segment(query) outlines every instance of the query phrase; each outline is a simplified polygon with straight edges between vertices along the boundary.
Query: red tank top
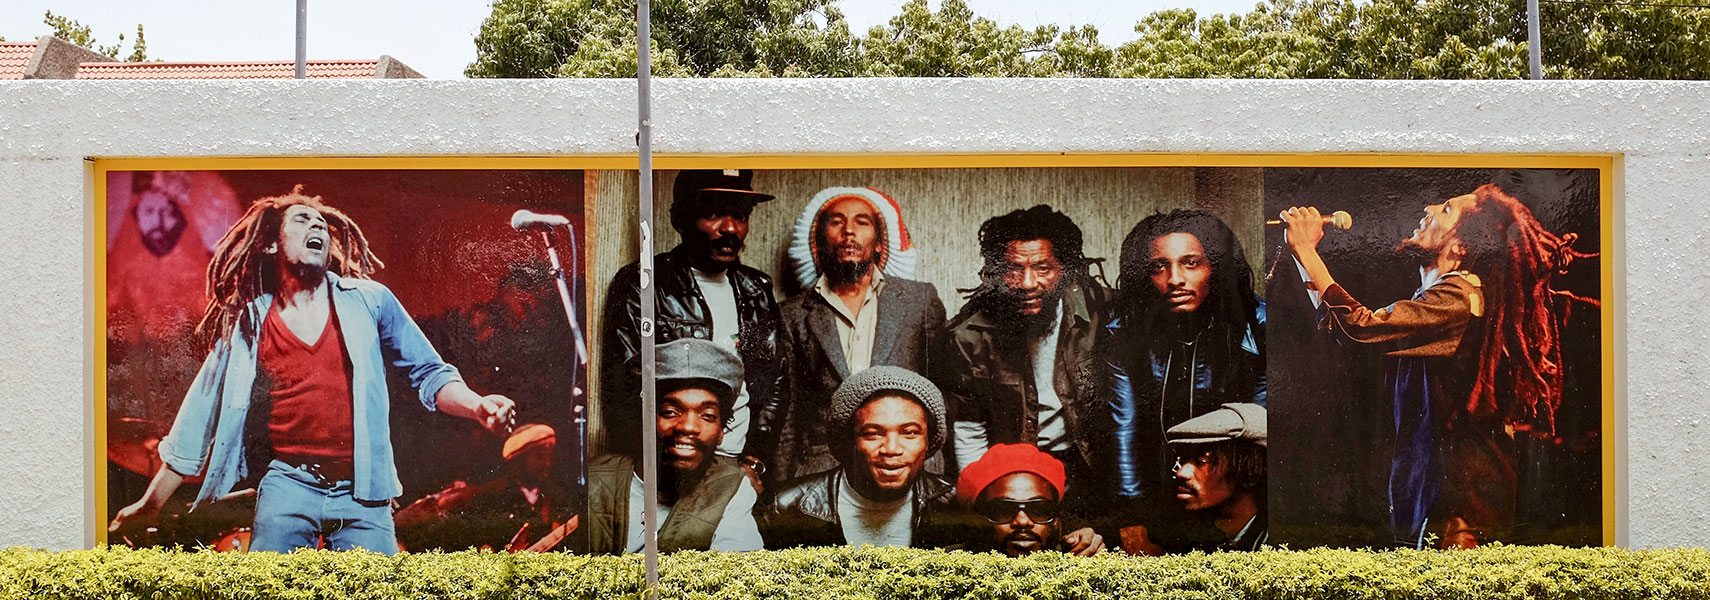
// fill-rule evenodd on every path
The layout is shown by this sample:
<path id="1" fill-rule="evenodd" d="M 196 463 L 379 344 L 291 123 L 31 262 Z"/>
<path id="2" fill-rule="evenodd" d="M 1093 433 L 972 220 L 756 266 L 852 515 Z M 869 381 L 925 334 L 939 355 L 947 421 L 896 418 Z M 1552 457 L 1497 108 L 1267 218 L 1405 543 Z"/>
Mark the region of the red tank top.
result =
<path id="1" fill-rule="evenodd" d="M 286 462 L 348 466 L 352 460 L 353 432 L 351 369 L 341 337 L 336 310 L 330 310 L 326 325 L 314 344 L 307 344 L 283 323 L 277 300 L 272 306 L 264 324 L 258 356 L 261 375 L 267 380 L 271 402 L 268 426 L 275 455 Z"/>

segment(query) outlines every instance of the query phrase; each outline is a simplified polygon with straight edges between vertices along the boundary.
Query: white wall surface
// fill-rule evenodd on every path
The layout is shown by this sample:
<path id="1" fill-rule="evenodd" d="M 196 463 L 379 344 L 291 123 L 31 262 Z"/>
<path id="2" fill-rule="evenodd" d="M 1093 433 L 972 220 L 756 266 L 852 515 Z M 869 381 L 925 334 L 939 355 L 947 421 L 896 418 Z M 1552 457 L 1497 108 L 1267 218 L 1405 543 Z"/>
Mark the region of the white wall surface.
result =
<path id="1" fill-rule="evenodd" d="M 1710 255 L 1710 84 L 1681 82 L 1490 82 L 917 80 L 666 80 L 655 82 L 655 151 L 708 154 L 1089 152 L 1246 153 L 1551 153 L 1616 155 L 1616 268 L 1616 379 L 1619 444 L 1618 541 L 1634 547 L 1710 546 L 1710 403 L 1698 396 L 1710 383 L 1710 313 L 1698 305 L 1710 294 L 1710 278 L 1702 272 Z M 621 154 L 634 151 L 635 87 L 627 81 L 408 81 L 326 82 L 0 82 L 0 264 L 6 291 L 0 298 L 0 422 L 0 546 L 87 547 L 102 519 L 93 509 L 91 266 L 95 241 L 89 158 L 133 157 Z"/>

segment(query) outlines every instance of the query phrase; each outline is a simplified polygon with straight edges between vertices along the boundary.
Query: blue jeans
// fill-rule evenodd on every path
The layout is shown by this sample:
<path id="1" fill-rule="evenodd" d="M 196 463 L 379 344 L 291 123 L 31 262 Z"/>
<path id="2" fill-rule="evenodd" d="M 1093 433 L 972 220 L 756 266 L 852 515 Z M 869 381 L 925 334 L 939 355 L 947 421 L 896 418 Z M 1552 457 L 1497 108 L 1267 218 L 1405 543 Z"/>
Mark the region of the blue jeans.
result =
<path id="1" fill-rule="evenodd" d="M 307 471 L 274 459 L 259 484 L 253 533 L 250 549 L 254 551 L 288 552 L 300 548 L 315 548 L 324 537 L 325 549 L 338 550 L 361 548 L 389 555 L 395 554 L 398 550 L 390 503 L 359 501 L 352 496 L 353 483 L 349 480 L 336 481 L 327 487 Z"/>

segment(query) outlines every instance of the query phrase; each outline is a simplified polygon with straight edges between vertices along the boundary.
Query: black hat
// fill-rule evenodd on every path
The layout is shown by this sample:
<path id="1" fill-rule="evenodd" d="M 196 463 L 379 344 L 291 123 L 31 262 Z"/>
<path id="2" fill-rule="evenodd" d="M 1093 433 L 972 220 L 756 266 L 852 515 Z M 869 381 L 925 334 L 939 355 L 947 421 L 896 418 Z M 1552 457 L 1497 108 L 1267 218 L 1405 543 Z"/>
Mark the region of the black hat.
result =
<path id="1" fill-rule="evenodd" d="M 723 169 L 725 170 L 684 170 L 678 172 L 673 188 L 673 210 L 690 202 L 721 198 L 745 200 L 752 204 L 772 200 L 774 196 L 753 191 L 752 182 L 753 174 L 752 170 Z"/>

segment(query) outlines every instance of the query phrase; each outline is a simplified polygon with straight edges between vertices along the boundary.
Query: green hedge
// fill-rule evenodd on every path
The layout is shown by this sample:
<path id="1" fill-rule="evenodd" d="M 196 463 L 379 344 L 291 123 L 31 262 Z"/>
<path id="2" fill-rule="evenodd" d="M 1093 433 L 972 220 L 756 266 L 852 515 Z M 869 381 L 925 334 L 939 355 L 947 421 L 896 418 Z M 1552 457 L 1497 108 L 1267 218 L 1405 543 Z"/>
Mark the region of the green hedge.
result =
<path id="1" fill-rule="evenodd" d="M 662 598 L 995 598 L 1018 599 L 1084 598 L 1259 599 L 1304 598 L 1513 598 L 1710 599 L 1710 552 L 1701 549 L 1640 551 L 1501 546 L 1476 550 L 1368 552 L 1326 549 L 1135 558 L 1112 554 L 1082 559 L 1054 553 L 1014 560 L 995 555 L 898 549 L 832 548 L 750 553 L 681 553 L 662 559 Z M 642 590 L 642 558 L 478 553 L 382 555 L 304 551 L 286 555 L 115 549 L 55 552 L 17 548 L 0 551 L 0 600 L 350 598 L 385 600 L 403 598 L 498 599 L 639 597 Z"/>

